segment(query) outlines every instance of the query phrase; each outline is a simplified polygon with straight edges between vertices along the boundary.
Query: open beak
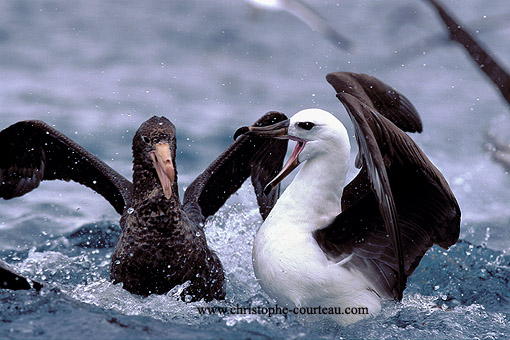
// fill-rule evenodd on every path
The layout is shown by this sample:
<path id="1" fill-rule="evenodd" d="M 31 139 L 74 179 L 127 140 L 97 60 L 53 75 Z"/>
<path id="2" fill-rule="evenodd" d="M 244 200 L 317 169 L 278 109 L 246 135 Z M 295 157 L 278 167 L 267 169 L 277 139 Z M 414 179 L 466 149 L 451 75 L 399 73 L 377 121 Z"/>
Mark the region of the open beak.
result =
<path id="1" fill-rule="evenodd" d="M 171 151 L 168 143 L 157 143 L 155 150 L 150 152 L 151 157 L 159 179 L 162 186 L 165 197 L 168 199 L 172 196 L 172 186 L 174 182 L 175 178 L 175 172 L 173 162 L 172 163 Z"/>
<path id="2" fill-rule="evenodd" d="M 287 139 L 296 141 L 297 143 L 290 157 L 280 172 L 276 176 L 275 178 L 268 183 L 264 189 L 264 193 L 267 195 L 287 176 L 300 164 L 298 157 L 305 147 L 306 141 L 302 139 L 288 134 L 289 121 L 288 119 L 275 124 L 266 126 L 258 126 L 242 127 L 237 130 L 234 135 L 234 140 L 241 135 L 256 136 L 268 138 Z"/>

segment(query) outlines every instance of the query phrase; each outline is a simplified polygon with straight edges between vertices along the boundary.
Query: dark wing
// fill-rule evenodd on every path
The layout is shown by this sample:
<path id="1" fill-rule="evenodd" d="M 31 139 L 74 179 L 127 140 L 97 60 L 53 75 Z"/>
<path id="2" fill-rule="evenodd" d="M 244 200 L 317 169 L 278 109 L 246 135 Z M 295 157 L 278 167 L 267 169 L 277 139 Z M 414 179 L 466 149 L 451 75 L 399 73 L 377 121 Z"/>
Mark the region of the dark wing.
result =
<path id="1" fill-rule="evenodd" d="M 44 122 L 34 120 L 32 121 L 22 121 L 14 124 L 0 132 L 0 197 L 7 199 L 20 196 L 38 187 L 42 180 L 72 180 L 82 184 L 94 190 L 108 200 L 120 215 L 131 200 L 132 184 L 126 179 L 96 157 L 64 135 Z"/>
<path id="2" fill-rule="evenodd" d="M 0 260 L 0 289 L 24 290 L 32 288 L 39 290 L 42 288 L 42 284 L 34 281 L 29 280 L 19 274 L 4 261 Z"/>
<path id="3" fill-rule="evenodd" d="M 263 194 L 264 188 L 278 173 L 282 167 L 288 144 L 288 140 L 266 139 L 242 135 L 201 174 L 194 180 L 186 190 L 184 196 L 184 208 L 190 217 L 196 221 L 202 222 L 209 216 L 214 214 L 234 192 L 238 190 L 250 175 L 254 186 L 261 215 L 265 219 L 274 205 L 278 197 L 278 189 L 268 195 Z M 288 119 L 284 114 L 277 112 L 268 112 L 254 124 L 258 126 L 264 126 L 273 124 Z"/>
<path id="4" fill-rule="evenodd" d="M 510 75 L 500 66 L 496 60 L 487 53 L 485 48 L 478 42 L 473 37 L 469 32 L 462 28 L 462 25 L 457 22 L 442 6 L 438 1 L 432 0 L 427 0 L 436 10 L 446 26 L 449 32 L 449 38 L 463 46 L 478 66 L 489 78 L 495 84 L 502 95 L 507 102 L 510 103 Z"/>
<path id="5" fill-rule="evenodd" d="M 410 137 L 389 120 L 351 95 L 340 92 L 337 96 L 345 106 L 354 124 L 362 158 L 363 167 L 355 181 L 371 189 L 358 196 L 328 227 L 317 231 L 314 235 L 320 246 L 330 259 L 337 261 L 344 260 L 345 267 L 360 271 L 374 284 L 374 288 L 382 297 L 401 299 L 407 278 L 414 270 L 427 250 L 435 243 L 446 249 L 457 241 L 460 229 L 460 209 L 455 198 L 443 176 Z M 353 257 L 347 258 L 350 253 Z"/>
<path id="6" fill-rule="evenodd" d="M 326 76 L 327 81 L 334 87 L 337 93 L 347 93 L 352 95 L 365 104 L 373 108 L 382 115 L 392 121 L 398 127 L 404 131 L 411 132 L 422 132 L 422 124 L 418 113 L 411 102 L 401 93 L 376 78 L 366 74 L 362 74 L 347 72 L 336 72 L 331 73 Z"/>
<path id="7" fill-rule="evenodd" d="M 383 63 L 387 66 L 400 66 L 407 63 L 413 59 L 415 59 L 425 55 L 425 53 L 429 53 L 435 49 L 450 45 L 456 41 L 453 41 L 442 33 L 435 33 L 426 37 L 420 38 L 415 42 L 411 43 L 399 48 L 396 52 L 391 54 Z M 493 31 L 506 28 L 510 22 L 510 13 L 500 13 L 489 17 L 485 16 L 480 19 L 472 21 L 468 23 L 468 27 L 476 27 L 477 31 L 483 32 L 486 35 Z"/>
<path id="8" fill-rule="evenodd" d="M 420 116 L 410 101 L 402 94 L 393 88 L 374 77 L 368 75 L 349 72 L 338 72 L 331 73 L 326 76 L 327 81 L 333 86 L 337 93 L 347 93 L 355 97 L 366 105 L 370 106 L 376 111 L 391 121 L 403 131 L 412 132 L 422 132 L 422 125 Z M 342 210 L 346 209 L 352 204 L 371 190 L 366 171 L 361 173 L 344 188 L 342 199 Z M 357 168 L 361 168 L 361 149 L 356 158 L 355 164 Z"/>

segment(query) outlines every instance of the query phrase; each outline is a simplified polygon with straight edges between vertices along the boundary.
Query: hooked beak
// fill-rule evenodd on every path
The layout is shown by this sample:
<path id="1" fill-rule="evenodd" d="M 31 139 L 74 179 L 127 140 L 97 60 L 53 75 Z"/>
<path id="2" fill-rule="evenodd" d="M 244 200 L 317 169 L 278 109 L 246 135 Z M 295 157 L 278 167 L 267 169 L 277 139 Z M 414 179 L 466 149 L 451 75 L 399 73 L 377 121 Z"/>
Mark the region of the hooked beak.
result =
<path id="1" fill-rule="evenodd" d="M 171 151 L 168 143 L 158 143 L 153 151 L 149 152 L 151 157 L 159 179 L 162 186 L 164 195 L 168 200 L 172 194 L 172 186 L 174 182 L 175 176 L 175 172 L 173 164 L 171 155 Z"/>
<path id="2" fill-rule="evenodd" d="M 258 126 L 242 127 L 237 130 L 234 135 L 234 140 L 241 135 L 265 137 L 265 138 L 288 139 L 296 141 L 297 143 L 290 157 L 280 172 L 276 176 L 275 178 L 268 183 L 264 189 L 264 193 L 267 195 L 286 177 L 300 164 L 298 157 L 305 147 L 306 141 L 302 139 L 288 134 L 288 130 L 290 121 L 288 119 L 275 124 L 266 126 Z"/>
<path id="3" fill-rule="evenodd" d="M 270 138 L 289 139 L 288 133 L 289 121 L 288 119 L 282 121 L 275 124 L 264 126 L 256 126 L 242 127 L 237 130 L 234 135 L 234 140 L 236 140 L 240 135 L 255 136 Z"/>

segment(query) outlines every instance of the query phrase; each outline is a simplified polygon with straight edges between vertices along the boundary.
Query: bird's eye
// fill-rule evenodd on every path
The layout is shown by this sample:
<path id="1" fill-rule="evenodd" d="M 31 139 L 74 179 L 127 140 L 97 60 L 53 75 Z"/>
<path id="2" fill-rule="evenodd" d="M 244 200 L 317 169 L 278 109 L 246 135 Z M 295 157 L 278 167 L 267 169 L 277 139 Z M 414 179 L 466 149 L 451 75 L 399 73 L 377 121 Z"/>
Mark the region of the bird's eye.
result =
<path id="1" fill-rule="evenodd" d="M 310 122 L 300 122 L 296 125 L 301 128 L 307 130 L 311 130 L 315 125 L 314 123 Z"/>
<path id="2" fill-rule="evenodd" d="M 151 142 L 150 138 L 146 136 L 142 136 L 142 140 L 147 144 L 150 144 Z"/>

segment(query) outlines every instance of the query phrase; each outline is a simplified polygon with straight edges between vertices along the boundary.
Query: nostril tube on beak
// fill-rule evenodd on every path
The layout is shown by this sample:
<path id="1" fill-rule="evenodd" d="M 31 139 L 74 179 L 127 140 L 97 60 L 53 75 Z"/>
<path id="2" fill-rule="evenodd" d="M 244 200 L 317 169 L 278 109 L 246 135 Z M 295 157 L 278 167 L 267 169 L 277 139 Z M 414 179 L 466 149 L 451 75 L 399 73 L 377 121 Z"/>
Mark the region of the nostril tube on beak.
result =
<path id="1" fill-rule="evenodd" d="M 172 191 L 172 186 L 174 182 L 175 178 L 175 172 L 172 161 L 171 156 L 171 151 L 168 143 L 158 143 L 155 150 L 151 152 L 153 163 L 162 186 L 165 197 L 168 199 L 171 197 Z"/>

